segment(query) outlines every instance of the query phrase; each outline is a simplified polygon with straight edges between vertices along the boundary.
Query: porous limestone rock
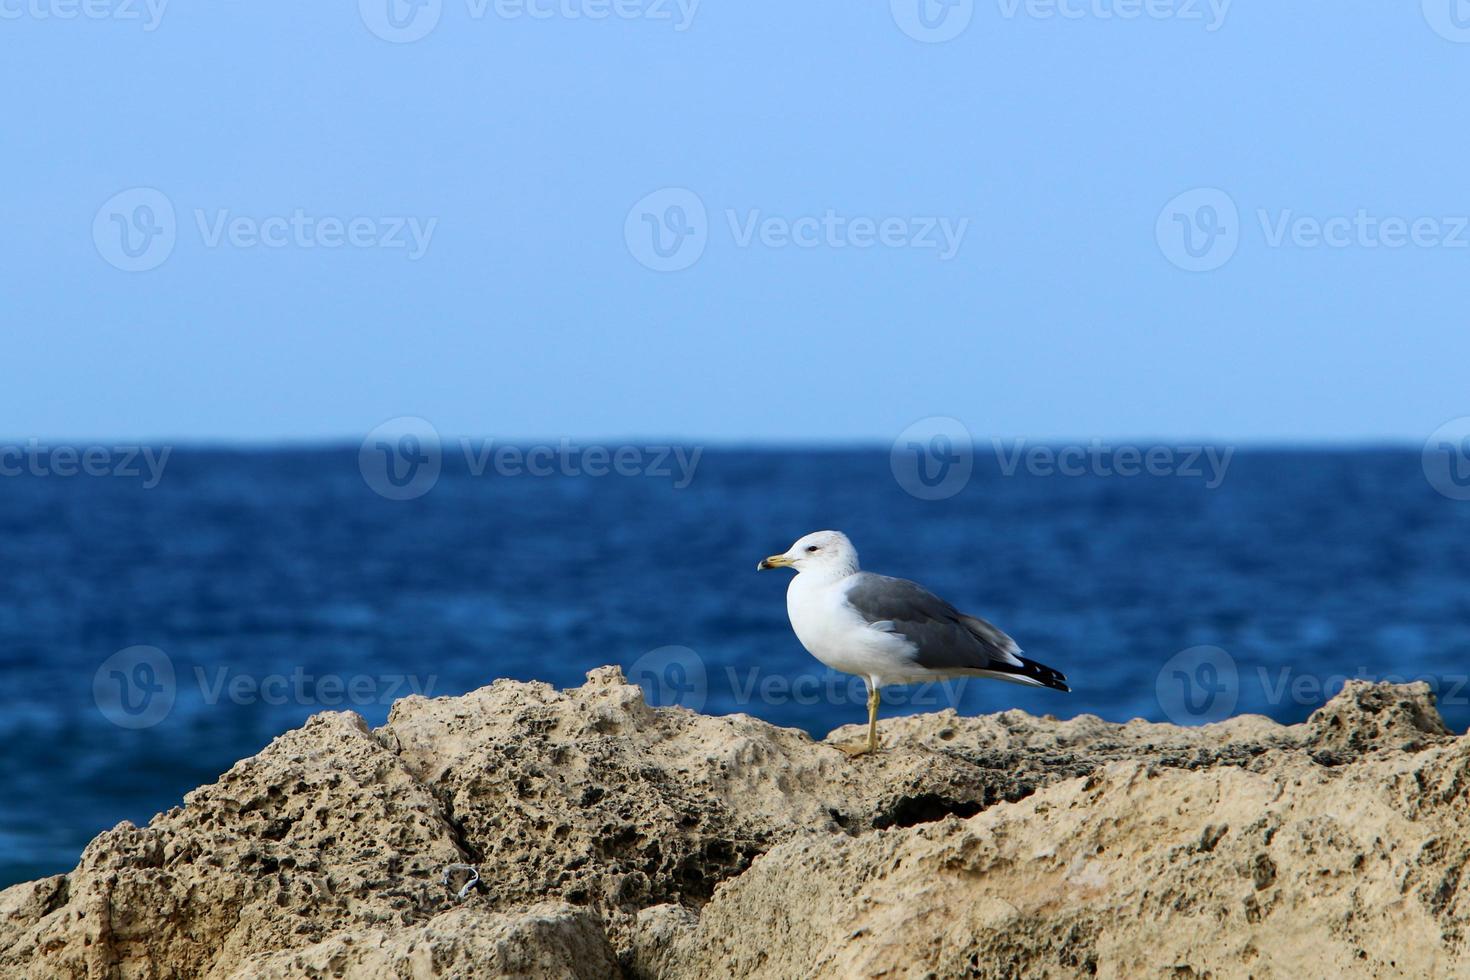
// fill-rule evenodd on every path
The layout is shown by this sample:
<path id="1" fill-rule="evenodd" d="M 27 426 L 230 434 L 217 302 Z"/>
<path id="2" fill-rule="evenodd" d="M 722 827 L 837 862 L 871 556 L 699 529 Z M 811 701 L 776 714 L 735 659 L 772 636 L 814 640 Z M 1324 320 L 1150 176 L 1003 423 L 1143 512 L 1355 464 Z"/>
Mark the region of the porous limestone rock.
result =
<path id="1" fill-rule="evenodd" d="M 96 837 L 72 872 L 0 891 L 0 977 L 307 977 L 1138 976 L 1464 975 L 1467 905 L 1460 878 L 1470 863 L 1470 743 L 1445 731 L 1427 686 L 1352 683 L 1302 726 L 1249 716 L 1202 728 L 1033 717 L 1017 711 L 970 719 L 949 711 L 882 721 L 883 754 L 853 762 L 831 745 L 861 736 L 855 725 L 820 741 L 749 718 L 650 708 L 616 668 L 597 669 L 579 689 L 503 681 L 458 698 L 404 698 L 376 732 L 351 713 L 320 714 L 139 829 L 125 823 Z M 455 863 L 476 865 L 482 879 L 462 896 L 442 872 Z"/>
<path id="2" fill-rule="evenodd" d="M 377 929 L 339 933 L 308 947 L 260 956 L 242 965 L 232 980 L 325 980 L 342 977 L 364 980 L 495 977 L 566 978 L 573 980 L 610 980 L 619 976 L 617 961 L 600 920 L 589 911 L 564 904 L 546 903 L 532 906 L 520 912 L 495 914 L 469 908 L 450 910 L 420 925 L 394 930 Z"/>

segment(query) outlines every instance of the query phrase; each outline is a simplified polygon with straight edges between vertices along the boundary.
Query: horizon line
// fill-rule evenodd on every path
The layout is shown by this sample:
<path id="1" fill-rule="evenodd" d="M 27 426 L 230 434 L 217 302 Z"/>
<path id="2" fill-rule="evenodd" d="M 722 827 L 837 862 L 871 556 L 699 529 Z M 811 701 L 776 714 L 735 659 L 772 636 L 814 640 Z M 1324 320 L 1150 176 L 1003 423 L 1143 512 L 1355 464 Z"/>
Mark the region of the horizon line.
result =
<path id="1" fill-rule="evenodd" d="M 1096 445 L 1103 450 L 1155 446 L 1180 448 L 1202 446 L 1251 451 L 1421 450 L 1424 442 L 1410 437 L 1255 437 L 1243 438 L 1147 436 L 1020 436 L 1007 434 L 973 439 L 974 448 L 1023 445 L 1053 448 Z M 442 444 L 490 444 L 520 447 L 567 444 L 571 449 L 624 446 L 678 446 L 720 451 L 891 451 L 894 441 L 865 437 L 730 438 L 662 435 L 654 436 L 498 436 L 459 434 L 441 437 Z M 362 436 L 299 436 L 227 437 L 209 436 L 147 437 L 111 436 L 54 438 L 0 435 L 0 449 L 17 447 L 58 448 L 156 446 L 173 450 L 254 451 L 309 451 L 354 449 L 363 445 Z"/>

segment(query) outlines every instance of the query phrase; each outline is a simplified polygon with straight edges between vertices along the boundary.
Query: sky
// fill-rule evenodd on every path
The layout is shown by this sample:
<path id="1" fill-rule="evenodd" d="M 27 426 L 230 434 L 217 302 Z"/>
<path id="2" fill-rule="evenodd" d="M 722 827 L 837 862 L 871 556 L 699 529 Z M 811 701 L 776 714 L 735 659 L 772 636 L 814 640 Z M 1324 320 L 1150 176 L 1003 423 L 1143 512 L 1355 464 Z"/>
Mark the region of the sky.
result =
<path id="1" fill-rule="evenodd" d="M 422 416 L 443 432 L 514 438 L 652 436 L 750 443 L 889 441 L 918 418 L 957 417 L 977 436 L 1418 443 L 1447 420 L 1470 414 L 1470 182 L 1470 12 L 1462 1 L 1226 4 L 1213 0 L 894 0 L 874 3 L 658 0 L 371 0 L 322 4 L 267 0 L 0 0 L 0 80 L 8 93 L 0 135 L 0 357 L 0 439 L 353 440 L 390 417 Z"/>

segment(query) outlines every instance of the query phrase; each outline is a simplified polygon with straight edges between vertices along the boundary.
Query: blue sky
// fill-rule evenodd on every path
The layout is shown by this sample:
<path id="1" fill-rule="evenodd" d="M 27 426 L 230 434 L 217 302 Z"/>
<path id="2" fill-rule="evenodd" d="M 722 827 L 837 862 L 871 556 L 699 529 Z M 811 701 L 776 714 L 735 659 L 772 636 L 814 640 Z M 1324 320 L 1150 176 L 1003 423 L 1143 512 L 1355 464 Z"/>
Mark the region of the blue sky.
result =
<path id="1" fill-rule="evenodd" d="M 980 434 L 1037 439 L 1140 436 L 1274 441 L 1421 440 L 1447 419 L 1470 414 L 1470 301 L 1470 123 L 1470 12 L 1441 3 L 1228 4 L 1196 0 L 1063 0 L 988 0 L 918 20 L 911 0 L 869 4 L 622 0 L 429 0 L 439 7 L 396 9 L 419 40 L 387 41 L 386 0 L 339 3 L 92 0 L 97 17 L 68 17 L 70 0 L 0 0 L 0 78 L 8 92 L 3 130 L 0 346 L 8 367 L 0 403 L 4 438 L 354 439 L 391 416 L 422 415 L 444 432 L 516 437 L 666 436 L 731 441 L 887 441 L 918 417 L 952 415 Z M 686 230 L 673 260 L 659 259 L 639 232 Z M 963 31 L 942 43 L 923 40 L 925 22 Z M 125 231 L 143 255 L 119 252 Z"/>

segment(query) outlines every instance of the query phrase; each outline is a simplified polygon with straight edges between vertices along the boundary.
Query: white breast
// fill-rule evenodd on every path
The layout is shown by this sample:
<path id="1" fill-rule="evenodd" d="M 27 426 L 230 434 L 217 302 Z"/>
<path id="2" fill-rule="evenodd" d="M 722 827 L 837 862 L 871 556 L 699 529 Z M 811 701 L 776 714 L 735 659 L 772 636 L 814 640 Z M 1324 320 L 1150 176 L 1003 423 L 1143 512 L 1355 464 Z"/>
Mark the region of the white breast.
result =
<path id="1" fill-rule="evenodd" d="M 905 638 L 873 628 L 845 602 L 845 593 L 852 583 L 850 579 L 824 582 L 810 575 L 800 574 L 791 579 L 787 595 L 788 615 L 797 638 L 816 659 L 837 671 L 865 676 L 880 684 L 902 682 L 911 659 L 911 646 Z"/>

